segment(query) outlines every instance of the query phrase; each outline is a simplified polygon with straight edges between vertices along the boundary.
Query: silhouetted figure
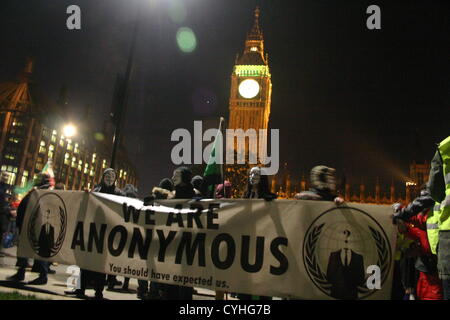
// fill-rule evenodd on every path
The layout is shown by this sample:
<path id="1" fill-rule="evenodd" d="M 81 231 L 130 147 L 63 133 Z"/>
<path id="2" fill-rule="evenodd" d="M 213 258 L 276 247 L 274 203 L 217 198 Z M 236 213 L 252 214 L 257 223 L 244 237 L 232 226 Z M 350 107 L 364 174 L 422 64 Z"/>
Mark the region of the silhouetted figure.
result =
<path id="1" fill-rule="evenodd" d="M 327 270 L 327 277 L 328 281 L 332 286 L 330 295 L 336 299 L 353 300 L 358 299 L 358 286 L 364 285 L 365 278 L 365 274 L 363 257 L 352 250 L 347 248 L 343 248 L 330 254 Z"/>

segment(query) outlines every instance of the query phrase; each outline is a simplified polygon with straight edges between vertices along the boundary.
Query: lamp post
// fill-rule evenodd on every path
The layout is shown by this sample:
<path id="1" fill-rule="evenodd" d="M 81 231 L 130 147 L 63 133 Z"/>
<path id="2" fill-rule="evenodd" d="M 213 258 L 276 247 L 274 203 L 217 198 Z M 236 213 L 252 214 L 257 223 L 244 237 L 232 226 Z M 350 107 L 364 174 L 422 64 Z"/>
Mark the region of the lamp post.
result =
<path id="1" fill-rule="evenodd" d="M 115 108 L 114 113 L 115 126 L 113 138 L 113 146 L 111 158 L 111 162 L 110 167 L 115 169 L 115 162 L 120 142 L 122 132 L 122 128 L 123 122 L 128 100 L 128 96 L 129 84 L 131 76 L 133 64 L 133 60 L 135 51 L 136 39 L 139 26 L 140 22 L 140 13 L 142 6 L 142 1 L 139 1 L 138 9 L 137 11 L 135 23 L 132 35 L 131 47 L 130 50 L 127 63 L 126 72 L 124 77 L 122 80 L 119 76 L 117 80 L 119 82 L 117 86 L 119 91 L 117 95 L 117 108 Z"/>

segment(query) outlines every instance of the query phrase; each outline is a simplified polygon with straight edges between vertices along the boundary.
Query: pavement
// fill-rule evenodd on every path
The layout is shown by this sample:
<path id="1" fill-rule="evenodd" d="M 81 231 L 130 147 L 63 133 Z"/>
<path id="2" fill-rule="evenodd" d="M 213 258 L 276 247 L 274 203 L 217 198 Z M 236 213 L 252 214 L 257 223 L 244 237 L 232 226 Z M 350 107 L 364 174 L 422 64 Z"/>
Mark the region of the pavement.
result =
<path id="1" fill-rule="evenodd" d="M 68 265 L 63 265 L 51 266 L 51 269 L 55 270 L 56 274 L 49 274 L 47 284 L 43 285 L 28 285 L 27 282 L 33 280 L 38 277 L 38 274 L 33 272 L 28 268 L 23 282 L 11 282 L 6 278 L 16 273 L 16 247 L 1 250 L 5 256 L 0 258 L 0 292 L 18 292 L 25 295 L 34 295 L 37 299 L 52 300 L 80 300 L 67 295 L 63 292 L 71 289 L 67 285 L 67 281 L 71 274 L 68 270 Z M 137 297 L 137 290 L 138 284 L 136 279 L 130 279 L 128 291 L 120 290 L 118 286 L 112 292 L 106 288 L 103 292 L 104 298 L 108 300 L 139 300 Z M 194 288 L 197 292 L 193 297 L 194 300 L 215 300 L 215 292 L 204 288 Z M 95 293 L 94 289 L 87 289 L 85 293 L 89 298 L 93 298 Z M 117 275 L 117 280 L 124 282 L 122 277 Z M 235 300 L 229 296 L 228 294 L 228 299 Z"/>

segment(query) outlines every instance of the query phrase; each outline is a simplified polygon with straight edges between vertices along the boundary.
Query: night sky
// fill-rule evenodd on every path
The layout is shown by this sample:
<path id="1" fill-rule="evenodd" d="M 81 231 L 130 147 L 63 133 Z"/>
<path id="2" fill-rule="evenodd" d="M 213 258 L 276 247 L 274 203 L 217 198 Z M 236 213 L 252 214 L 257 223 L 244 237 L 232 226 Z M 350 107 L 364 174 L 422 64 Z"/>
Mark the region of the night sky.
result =
<path id="1" fill-rule="evenodd" d="M 271 116 L 269 126 L 280 129 L 280 156 L 282 164 L 286 161 L 296 184 L 302 173 L 307 174 L 312 166 L 319 164 L 333 166 L 353 184 L 359 184 L 362 177 L 369 186 L 379 177 L 382 185 L 389 186 L 392 177 L 399 184 L 405 181 L 411 160 L 423 161 L 431 159 L 435 151 L 435 144 L 449 135 L 450 103 L 450 3 L 446 1 L 396 1 L 250 0 L 36 0 L 30 1 L 2 0 L 0 4 L 0 81 L 12 81 L 23 67 L 26 56 L 35 57 L 34 83 L 51 99 L 57 100 L 59 88 L 64 84 L 68 87 L 70 108 L 74 115 L 87 104 L 93 105 L 93 124 L 99 131 L 110 110 L 116 73 L 125 71 L 138 1 L 143 1 L 134 70 L 125 127 L 125 137 L 130 158 L 138 170 L 141 194 L 147 192 L 163 178 L 171 175 L 173 168 L 170 158 L 170 152 L 175 143 L 170 141 L 171 132 L 177 128 L 193 129 L 193 120 L 227 118 L 230 78 L 236 54 L 242 52 L 246 35 L 253 23 L 253 10 L 257 4 L 261 7 L 261 22 L 273 83 Z M 197 48 L 189 54 L 180 51 L 175 40 L 177 29 L 184 26 L 190 27 L 197 37 Z M 66 8 L 73 3 L 82 9 L 82 31 L 71 31 L 66 28 Z M 366 28 L 366 8 L 372 4 L 380 5 L 382 29 L 371 31 Z M 184 8 L 185 18 L 183 22 L 175 22 L 172 18 L 176 6 Z"/>

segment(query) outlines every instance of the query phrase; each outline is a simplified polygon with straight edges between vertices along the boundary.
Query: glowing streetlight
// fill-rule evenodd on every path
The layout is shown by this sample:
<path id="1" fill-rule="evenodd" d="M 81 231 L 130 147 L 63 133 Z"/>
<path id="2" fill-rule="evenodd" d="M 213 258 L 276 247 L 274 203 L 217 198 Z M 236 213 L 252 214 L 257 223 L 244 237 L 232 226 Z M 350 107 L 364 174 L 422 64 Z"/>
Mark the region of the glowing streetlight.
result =
<path id="1" fill-rule="evenodd" d="M 63 135 L 66 137 L 70 138 L 76 135 L 77 131 L 76 127 L 74 125 L 70 124 L 66 124 L 63 128 Z"/>

